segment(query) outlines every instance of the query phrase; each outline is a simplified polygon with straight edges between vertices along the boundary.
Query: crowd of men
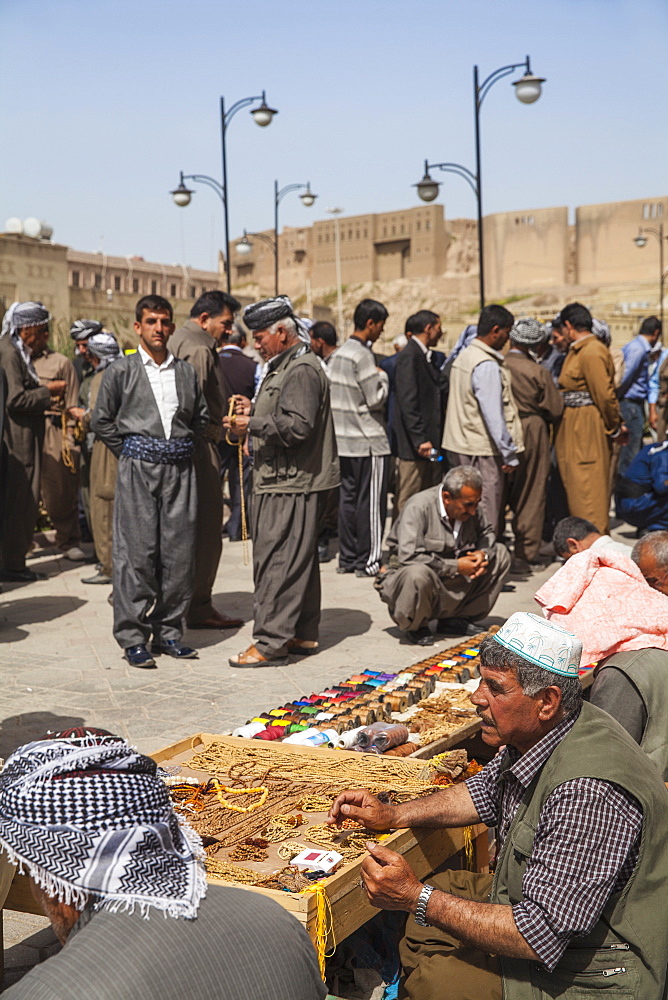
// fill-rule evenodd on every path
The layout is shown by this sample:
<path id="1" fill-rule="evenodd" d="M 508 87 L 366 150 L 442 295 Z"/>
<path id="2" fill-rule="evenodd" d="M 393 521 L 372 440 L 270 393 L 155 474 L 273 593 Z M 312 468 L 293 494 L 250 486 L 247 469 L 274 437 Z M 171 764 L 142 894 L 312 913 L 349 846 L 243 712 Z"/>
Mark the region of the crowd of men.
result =
<path id="1" fill-rule="evenodd" d="M 239 301 L 219 290 L 200 295 L 184 324 L 175 331 L 171 304 L 159 295 L 146 296 L 136 304 L 137 350 L 124 353 L 100 322 L 83 319 L 71 325 L 75 362 L 48 348 L 49 314 L 39 302 L 16 303 L 6 312 L 0 344 L 0 363 L 7 383 L 3 435 L 6 467 L 1 575 L 6 582 L 29 582 L 39 577 L 26 564 L 40 498 L 53 524 L 57 549 L 69 560 L 83 560 L 82 530 L 94 541 L 96 569 L 82 579 L 88 584 L 113 584 L 114 634 L 131 666 L 154 667 L 156 654 L 192 659 L 198 652 L 182 642 L 183 628 L 230 629 L 244 623 L 214 607 L 211 596 L 225 534 L 232 542 L 252 533 L 255 592 L 253 644 L 230 661 L 234 666 L 282 665 L 291 656 L 317 653 L 320 606 L 320 562 L 330 560 L 332 539 L 338 538 L 338 573 L 370 578 L 408 642 L 433 643 L 432 621 L 443 635 L 475 634 L 511 572 L 528 573 L 543 561 L 556 524 L 568 516 L 582 519 L 607 536 L 612 495 L 619 514 L 642 533 L 668 527 L 668 444 L 664 440 L 668 403 L 668 351 L 661 349 L 661 323 L 651 316 L 621 352 L 611 348 L 609 328 L 579 303 L 570 303 L 548 324 L 514 317 L 503 305 L 486 306 L 447 356 L 436 348 L 442 335 L 440 315 L 426 308 L 410 316 L 390 358 L 373 353 L 389 315 L 383 303 L 365 298 L 354 311 L 352 335 L 341 343 L 332 324 L 299 318 L 285 295 L 247 306 L 238 323 Z M 393 496 L 391 528 L 385 539 L 388 495 Z M 646 421 L 658 438 L 642 447 Z M 224 519 L 224 479 L 228 481 L 229 518 Z"/>
<path id="2" fill-rule="evenodd" d="M 171 303 L 156 294 L 139 299 L 135 312 L 136 351 L 125 354 L 99 323 L 83 319 L 72 326 L 77 365 L 47 350 L 49 314 L 39 302 L 16 303 L 5 316 L 0 352 L 5 473 L 2 579 L 16 583 L 37 578 L 26 566 L 40 496 L 47 505 L 63 555 L 80 559 L 80 501 L 100 560 L 90 583 L 112 583 L 113 632 L 130 666 L 152 668 L 158 654 L 191 659 L 197 651 L 183 642 L 183 628 L 235 628 L 210 601 L 224 530 L 221 467 L 237 477 L 227 537 L 252 533 L 255 594 L 253 644 L 229 661 L 236 667 L 270 667 L 319 651 L 320 567 L 338 534 L 340 572 L 371 579 L 407 641 L 427 646 L 435 634 L 472 635 L 490 611 L 511 570 L 526 572 L 539 562 L 545 537 L 564 564 L 535 594 L 545 617 L 519 612 L 480 645 L 480 680 L 473 696 L 484 743 L 496 754 L 480 772 L 429 797 L 393 805 L 363 790 L 344 791 L 331 805 L 330 824 L 359 821 L 369 830 L 486 824 L 498 831 L 495 875 L 450 870 L 422 884 L 399 854 L 370 843 L 359 886 L 374 906 L 409 914 L 400 948 L 404 997 L 427 1000 L 437 995 L 517 1000 L 588 997 L 603 988 L 613 995 L 664 1000 L 668 962 L 667 874 L 668 750 L 665 680 L 668 662 L 668 530 L 654 530 L 662 493 L 663 441 L 642 448 L 646 417 L 653 428 L 666 424 L 666 353 L 659 353 L 660 323 L 652 317 L 615 360 L 607 330 L 578 302 L 565 306 L 548 327 L 495 305 L 486 307 L 446 358 L 437 351 L 441 318 L 427 309 L 410 317 L 394 357 L 382 360 L 372 353 L 388 315 L 382 303 L 364 299 L 355 310 L 353 335 L 340 346 L 332 324 L 305 322 L 284 295 L 249 305 L 242 316 L 262 363 L 245 356 L 233 297 L 210 291 L 194 303 L 189 320 L 175 333 Z M 86 730 L 49 735 L 12 753 L 0 776 L 0 895 L 8 889 L 17 861 L 29 873 L 36 898 L 67 948 L 9 990 L 11 998 L 211 996 L 319 1000 L 326 994 L 307 935 L 287 913 L 262 896 L 205 884 L 202 843 L 172 808 L 155 764 L 106 731 Z M 611 494 L 618 505 L 652 498 L 649 526 L 636 503 L 639 538 L 631 549 L 609 537 Z M 53 476 L 76 475 L 75 453 L 84 468 L 79 490 L 54 488 Z M 590 701 L 583 701 L 578 670 L 597 663 Z M 383 559 L 383 537 L 390 491 L 395 505 Z M 80 427 L 80 454 L 70 435 Z"/>

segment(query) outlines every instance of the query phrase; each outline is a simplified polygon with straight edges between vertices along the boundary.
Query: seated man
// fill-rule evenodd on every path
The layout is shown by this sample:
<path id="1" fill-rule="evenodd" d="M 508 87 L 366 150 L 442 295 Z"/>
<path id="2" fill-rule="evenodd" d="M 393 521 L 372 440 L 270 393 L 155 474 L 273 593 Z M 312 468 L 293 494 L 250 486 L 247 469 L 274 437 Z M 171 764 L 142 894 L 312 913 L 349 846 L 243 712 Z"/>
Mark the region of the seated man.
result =
<path id="1" fill-rule="evenodd" d="M 447 473 L 442 483 L 410 497 L 388 537 L 391 568 L 379 584 L 381 599 L 388 605 L 392 618 L 405 633 L 409 641 L 419 645 L 430 645 L 434 640 L 427 623 L 432 619 L 438 619 L 438 631 L 447 635 L 475 635 L 480 629 L 474 622 L 485 617 L 492 608 L 510 568 L 510 555 L 504 546 L 496 542 L 494 531 L 479 508 L 482 495 L 482 475 L 472 466 L 458 466 Z"/>
<path id="2" fill-rule="evenodd" d="M 649 586 L 653 589 L 668 596 L 668 531 L 655 531 L 646 535 L 635 544 L 632 551 L 632 558 Z"/>
<path id="3" fill-rule="evenodd" d="M 624 475 L 618 475 L 615 488 L 615 500 L 617 516 L 644 532 L 668 529 L 668 440 L 658 444 L 653 444 L 642 447 L 627 467 Z"/>
<path id="4" fill-rule="evenodd" d="M 557 523 L 552 540 L 555 554 L 566 561 L 573 555 L 590 549 L 597 551 L 603 549 L 616 551 L 631 557 L 632 547 L 616 541 L 609 534 L 601 534 L 593 523 L 581 517 L 565 517 Z"/>
<path id="5" fill-rule="evenodd" d="M 664 781 L 668 781 L 668 719 L 666 715 L 668 703 L 668 652 L 664 649 L 646 648 L 637 650 L 616 652 L 598 664 L 594 671 L 594 681 L 590 693 L 590 702 L 605 711 L 617 720 L 655 763 Z"/>
<path id="6" fill-rule="evenodd" d="M 517 613 L 481 645 L 481 681 L 471 698 L 481 719 L 483 742 L 503 750 L 482 770 L 465 782 L 398 806 L 382 803 L 367 791 L 345 791 L 334 800 L 328 823 L 357 820 L 372 830 L 457 827 L 481 822 L 497 827 L 499 842 L 495 877 L 454 870 L 435 875 L 423 887 L 402 856 L 380 845 L 372 845 L 362 867 L 362 881 L 369 899 L 376 907 L 410 912 L 400 951 L 405 976 L 402 996 L 419 1000 L 447 995 L 448 1000 L 530 1000 L 555 996 L 568 1000 L 595 996 L 601 988 L 613 995 L 659 1000 L 664 996 L 668 958 L 668 911 L 661 901 L 668 890 L 668 793 L 648 758 L 612 718 L 583 700 L 578 675 L 581 645 L 576 637 L 555 625 L 529 613 Z"/>
<path id="7" fill-rule="evenodd" d="M 8 758 L 0 778 L 0 845 L 30 876 L 33 893 L 65 948 L 32 970 L 4 994 L 12 1000 L 107 1000 L 198 1000 L 256 998 L 272 1000 L 322 1000 L 326 991 L 318 973 L 315 951 L 305 931 L 289 913 L 271 900 L 243 889 L 206 885 L 201 838 L 175 813 L 154 761 L 137 753 L 123 740 L 98 729 L 76 736 L 62 734 L 24 745 Z"/>

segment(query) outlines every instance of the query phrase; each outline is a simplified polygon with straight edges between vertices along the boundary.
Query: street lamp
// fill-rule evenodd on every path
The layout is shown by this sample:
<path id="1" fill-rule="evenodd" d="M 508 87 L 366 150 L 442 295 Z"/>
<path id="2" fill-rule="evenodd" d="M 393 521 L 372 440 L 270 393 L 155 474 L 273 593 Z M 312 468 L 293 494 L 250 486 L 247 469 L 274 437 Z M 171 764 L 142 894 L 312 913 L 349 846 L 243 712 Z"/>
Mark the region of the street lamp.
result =
<path id="1" fill-rule="evenodd" d="M 474 88 L 474 111 L 476 162 L 476 172 L 454 162 L 429 164 L 426 160 L 424 177 L 415 186 L 419 197 L 426 202 L 433 202 L 438 195 L 440 183 L 432 178 L 429 171 L 438 169 L 443 171 L 457 174 L 465 180 L 472 189 L 476 198 L 478 242 L 480 307 L 483 308 L 485 303 L 482 197 L 480 124 L 480 111 L 485 97 L 495 83 L 519 69 L 524 68 L 525 72 L 521 78 L 513 83 L 517 99 L 525 104 L 532 104 L 540 98 L 545 80 L 532 74 L 530 64 L 530 57 L 526 56 L 525 62 L 501 67 L 492 73 L 480 84 L 478 65 L 474 66 L 473 80 Z"/>
<path id="2" fill-rule="evenodd" d="M 317 197 L 311 190 L 309 181 L 305 184 L 290 184 L 280 189 L 277 179 L 274 182 L 274 208 L 275 266 L 274 276 L 275 278 L 275 295 L 279 295 L 279 205 L 282 199 L 289 193 L 298 190 L 304 191 L 299 197 L 305 207 L 311 207 L 314 203 Z"/>
<path id="3" fill-rule="evenodd" d="M 197 183 L 203 183 L 215 190 L 222 202 L 224 219 L 225 263 L 227 292 L 231 292 L 231 272 L 229 262 L 229 206 L 227 168 L 226 133 L 232 119 L 240 110 L 259 101 L 260 105 L 250 111 L 255 123 L 262 128 L 269 126 L 278 111 L 267 105 L 264 90 L 261 95 L 244 98 L 236 102 L 226 112 L 224 97 L 220 98 L 221 144 L 222 152 L 222 183 L 206 175 L 185 175 L 181 171 L 179 186 L 171 192 L 175 204 L 182 208 L 188 206 L 194 192 L 185 186 L 184 180 L 191 180 Z"/>
<path id="4" fill-rule="evenodd" d="M 664 272 L 664 239 L 668 239 L 668 237 L 664 237 L 664 233 L 663 222 L 658 224 L 658 230 L 651 227 L 640 227 L 637 236 L 633 238 L 633 241 L 638 248 L 643 248 L 648 244 L 646 233 L 657 239 L 659 246 L 659 274 L 660 278 L 659 282 L 660 298 L 660 319 L 663 330 L 664 312 L 664 289 L 666 280 L 668 273 Z"/>
<path id="5" fill-rule="evenodd" d="M 325 210 L 334 217 L 335 227 L 335 257 L 337 292 L 337 305 L 339 334 L 342 338 L 344 332 L 343 306 L 342 297 L 341 263 L 340 246 L 340 234 L 339 217 L 345 209 L 337 207 L 332 207 Z"/>

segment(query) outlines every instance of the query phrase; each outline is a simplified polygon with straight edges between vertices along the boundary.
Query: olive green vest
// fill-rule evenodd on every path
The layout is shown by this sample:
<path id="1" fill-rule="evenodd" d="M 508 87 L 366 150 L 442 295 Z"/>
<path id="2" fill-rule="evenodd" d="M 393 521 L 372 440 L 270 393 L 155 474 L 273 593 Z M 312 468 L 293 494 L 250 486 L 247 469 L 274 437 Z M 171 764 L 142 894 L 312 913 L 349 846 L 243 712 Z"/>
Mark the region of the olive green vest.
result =
<path id="1" fill-rule="evenodd" d="M 258 493 L 307 493 L 323 491 L 337 486 L 340 481 L 338 456 L 331 413 L 329 383 L 320 361 L 310 350 L 298 357 L 294 357 L 304 344 L 300 343 L 283 352 L 275 368 L 265 376 L 253 407 L 253 415 L 261 417 L 279 413 L 282 387 L 288 375 L 292 378 L 307 365 L 317 373 L 320 382 L 319 405 L 311 433 L 302 441 L 287 447 L 267 442 L 253 434 L 253 492 Z"/>
<path id="2" fill-rule="evenodd" d="M 607 658 L 604 665 L 614 667 L 627 675 L 637 689 L 642 699 L 647 715 L 647 721 L 640 745 L 642 749 L 656 765 L 664 781 L 668 781 L 668 651 L 659 649 L 647 648 L 640 650 L 618 652 Z"/>
<path id="3" fill-rule="evenodd" d="M 489 902 L 512 905 L 523 900 L 522 877 L 533 848 L 533 839 L 543 805 L 555 787 L 571 779 L 587 777 L 614 782 L 635 797 L 643 809 L 643 828 L 638 862 L 623 891 L 611 896 L 596 926 L 588 936 L 573 939 L 553 973 L 536 962 L 501 957 L 504 1000 L 545 1000 L 556 997 L 571 1000 L 593 998 L 603 989 L 605 996 L 635 998 L 639 1000 L 664 1000 L 668 959 L 668 792 L 643 752 L 617 722 L 604 712 L 584 701 L 579 718 L 529 786 L 513 820 L 500 853 Z"/>
<path id="4" fill-rule="evenodd" d="M 499 452 L 484 423 L 477 400 L 471 387 L 471 377 L 474 370 L 481 362 L 493 361 L 498 365 L 502 384 L 502 398 L 505 423 L 518 453 L 524 450 L 523 432 L 517 406 L 512 392 L 510 376 L 497 352 L 476 337 L 468 347 L 459 354 L 453 363 L 450 374 L 448 402 L 442 445 L 447 450 L 471 456 L 498 456 Z"/>

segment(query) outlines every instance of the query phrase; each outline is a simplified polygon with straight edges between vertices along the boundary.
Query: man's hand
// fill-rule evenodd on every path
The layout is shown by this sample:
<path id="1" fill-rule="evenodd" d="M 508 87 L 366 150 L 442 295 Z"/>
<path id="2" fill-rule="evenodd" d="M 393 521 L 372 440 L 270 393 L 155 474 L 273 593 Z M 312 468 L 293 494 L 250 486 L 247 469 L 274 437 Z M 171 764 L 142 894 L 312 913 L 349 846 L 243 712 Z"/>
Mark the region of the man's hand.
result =
<path id="1" fill-rule="evenodd" d="M 66 388 L 67 384 L 65 380 L 52 380 L 46 382 L 46 387 L 49 389 L 51 396 L 57 397 L 63 394 Z"/>
<path id="2" fill-rule="evenodd" d="M 235 394 L 232 398 L 234 401 L 234 411 L 236 415 L 242 415 L 249 416 L 251 411 L 251 400 L 240 394 Z"/>
<path id="3" fill-rule="evenodd" d="M 458 572 L 462 575 L 470 579 L 474 579 L 486 573 L 489 565 L 487 556 L 482 550 L 476 550 L 458 558 Z"/>
<path id="4" fill-rule="evenodd" d="M 419 445 L 417 449 L 418 455 L 423 458 L 428 459 L 430 455 L 433 448 L 431 441 L 427 441 Z"/>
<path id="5" fill-rule="evenodd" d="M 76 406 L 68 409 L 67 413 L 70 418 L 76 420 L 80 420 L 85 416 L 86 410 L 81 407 Z"/>
<path id="6" fill-rule="evenodd" d="M 650 402 L 648 409 L 649 409 L 648 416 L 648 421 L 651 429 L 656 430 L 658 422 L 658 416 L 656 404 Z"/>
<path id="7" fill-rule="evenodd" d="M 415 913 L 418 899 L 423 887 L 408 864 L 401 855 L 382 846 L 371 842 L 367 842 L 368 855 L 361 866 L 361 876 L 370 903 L 378 908 L 388 910 L 403 910 Z"/>
<path id="8" fill-rule="evenodd" d="M 516 470 L 518 466 L 516 465 L 503 464 L 501 467 L 501 471 L 507 475 L 512 473 Z"/>
<path id="9" fill-rule="evenodd" d="M 230 431 L 238 437 L 243 437 L 247 432 L 250 416 L 237 414 L 231 417 L 225 416 L 222 421 L 224 428 Z"/>
<path id="10" fill-rule="evenodd" d="M 382 831 L 392 829 L 394 816 L 394 806 L 382 802 L 367 790 L 351 790 L 342 793 L 334 800 L 326 821 L 330 825 L 335 824 L 340 826 L 345 819 L 352 819 L 363 823 L 366 829 Z"/>
<path id="11" fill-rule="evenodd" d="M 629 438 L 629 431 L 626 425 L 622 423 L 618 434 L 615 439 L 621 446 L 627 445 Z"/>

